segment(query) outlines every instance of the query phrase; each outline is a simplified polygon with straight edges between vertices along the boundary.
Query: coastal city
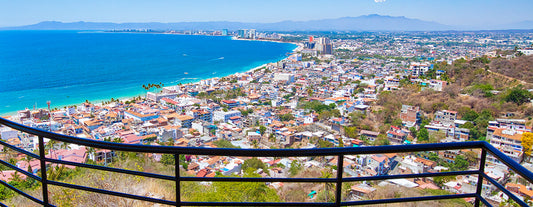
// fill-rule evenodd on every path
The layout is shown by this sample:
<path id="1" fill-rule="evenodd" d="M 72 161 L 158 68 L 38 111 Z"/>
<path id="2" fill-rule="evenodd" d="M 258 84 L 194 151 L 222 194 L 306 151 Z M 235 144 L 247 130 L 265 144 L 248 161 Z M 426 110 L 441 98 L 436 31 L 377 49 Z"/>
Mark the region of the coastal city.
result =
<path id="1" fill-rule="evenodd" d="M 127 99 L 112 99 L 100 102 L 87 101 L 78 105 L 55 107 L 53 102 L 46 108 L 21 109 L 14 115 L 2 117 L 18 123 L 43 130 L 92 140 L 133 144 L 207 148 L 276 149 L 353 148 L 369 146 L 476 141 L 486 141 L 529 170 L 533 170 L 531 155 L 533 104 L 531 71 L 522 62 L 533 63 L 533 33 L 492 31 L 470 32 L 387 32 L 288 33 L 262 32 L 251 28 L 234 31 L 164 31 L 171 34 L 231 36 L 236 40 L 261 40 L 293 43 L 298 47 L 283 60 L 263 65 L 242 73 L 174 85 L 155 83 L 139 84 L 147 93 Z M 336 174 L 337 157 L 259 157 L 185 156 L 179 160 L 184 175 L 193 177 L 242 176 L 252 173 L 262 177 L 301 177 L 307 174 L 320 175 L 325 173 Z M 373 154 L 344 157 L 344 173 L 346 177 L 392 175 L 477 169 L 480 162 L 481 149 L 409 153 Z M 456 176 L 400 179 L 350 183 L 343 191 L 344 201 L 374 199 L 384 195 L 387 189 L 399 189 L 405 192 L 426 192 L 471 193 L 476 191 L 478 178 L 476 174 L 468 176 Z M 124 153 L 50 141 L 45 139 L 50 158 L 74 162 L 111 166 L 123 161 Z M 503 164 L 489 156 L 485 168 L 488 175 L 524 201 L 530 202 L 533 197 L 533 185 L 514 173 Z M 326 185 L 265 183 L 278 194 L 279 200 L 300 201 L 332 201 Z M 31 152 L 38 150 L 38 137 L 4 126 L 0 128 L 1 141 Z M 2 153 L 1 159 L 36 174 L 40 171 L 41 162 L 19 153 Z M 494 205 L 512 201 L 487 180 L 483 184 L 483 196 Z M 174 163 L 174 157 L 160 154 L 145 155 L 151 162 L 161 164 Z M 25 175 L 3 167 L 0 180 L 26 179 Z M 474 204 L 474 198 L 466 198 L 446 206 L 468 206 Z M 75 166 L 62 165 L 57 176 L 75 170 Z M 134 30 L 117 30 L 108 32 L 155 32 Z M 154 197 L 165 197 L 165 193 L 147 192 Z"/>

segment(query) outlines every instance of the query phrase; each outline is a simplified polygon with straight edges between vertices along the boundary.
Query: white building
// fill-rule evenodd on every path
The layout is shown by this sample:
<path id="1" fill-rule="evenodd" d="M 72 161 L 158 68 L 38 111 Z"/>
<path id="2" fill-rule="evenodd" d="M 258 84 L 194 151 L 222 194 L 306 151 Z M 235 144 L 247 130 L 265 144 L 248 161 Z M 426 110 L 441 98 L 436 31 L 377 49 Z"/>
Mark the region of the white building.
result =
<path id="1" fill-rule="evenodd" d="M 449 126 L 454 125 L 455 121 L 457 118 L 457 112 L 455 111 L 443 110 L 441 111 L 437 111 L 435 114 L 434 120 L 445 126 Z"/>
<path id="2" fill-rule="evenodd" d="M 489 127 L 487 137 L 490 139 L 490 143 L 497 148 L 506 155 L 514 160 L 519 163 L 522 161 L 522 157 L 523 155 L 521 143 L 522 131 L 511 129 L 498 128 L 494 129 Z M 496 163 L 500 163 L 496 160 L 493 160 L 491 155 L 488 160 Z M 489 135 L 490 132 L 490 137 Z"/>
<path id="3" fill-rule="evenodd" d="M 518 51 L 527 56 L 529 55 L 533 55 L 533 48 L 524 48 L 526 49 L 522 49 L 518 50 Z"/>
<path id="4" fill-rule="evenodd" d="M 237 110 L 232 110 L 234 111 L 226 111 L 228 112 L 220 111 L 215 111 L 214 113 L 213 120 L 216 121 L 228 122 L 231 117 L 235 117 L 236 116 L 240 117 L 241 116 L 241 112 Z"/>
<path id="5" fill-rule="evenodd" d="M 178 94 L 176 93 L 159 93 L 147 92 L 146 97 L 147 99 L 152 100 L 158 102 L 163 98 L 167 98 L 172 99 L 176 98 Z"/>
<path id="6" fill-rule="evenodd" d="M 409 70 L 411 74 L 412 75 L 416 76 L 423 75 L 429 70 L 430 66 L 430 64 L 428 63 L 412 63 L 410 66 Z"/>
<path id="7" fill-rule="evenodd" d="M 532 131 L 524 126 L 525 120 L 517 119 L 496 119 L 498 120 L 489 122 L 489 126 L 487 129 L 487 139 L 489 140 L 490 144 L 497 148 L 506 155 L 520 164 L 523 158 L 522 144 L 521 138 L 523 132 L 530 132 Z M 500 162 L 493 157 L 489 155 L 487 158 L 489 162 L 499 164 Z"/>
<path id="8" fill-rule="evenodd" d="M 192 122 L 191 128 L 195 129 L 196 130 L 200 133 L 203 134 L 204 132 L 204 128 L 201 122 Z"/>
<path id="9" fill-rule="evenodd" d="M 285 73 L 281 73 L 277 74 L 274 74 L 274 76 L 273 80 L 276 81 L 295 82 L 294 81 L 294 76 L 293 74 Z"/>
<path id="10" fill-rule="evenodd" d="M 442 91 L 444 86 L 448 83 L 446 81 L 436 80 L 430 80 L 428 87 L 436 91 Z"/>
<path id="11" fill-rule="evenodd" d="M 331 42 L 328 38 L 317 38 L 316 41 L 315 49 L 322 54 L 332 54 L 333 50 L 333 48 Z"/>
<path id="12" fill-rule="evenodd" d="M 385 86 L 384 90 L 390 91 L 392 90 L 396 90 L 398 89 L 400 85 L 400 81 L 398 79 L 394 78 L 390 78 L 385 81 Z"/>
<path id="13" fill-rule="evenodd" d="M 71 114 L 76 114 L 77 112 L 75 107 L 69 107 L 71 106 L 67 107 L 66 108 L 66 114 L 69 116 L 73 115 Z"/>

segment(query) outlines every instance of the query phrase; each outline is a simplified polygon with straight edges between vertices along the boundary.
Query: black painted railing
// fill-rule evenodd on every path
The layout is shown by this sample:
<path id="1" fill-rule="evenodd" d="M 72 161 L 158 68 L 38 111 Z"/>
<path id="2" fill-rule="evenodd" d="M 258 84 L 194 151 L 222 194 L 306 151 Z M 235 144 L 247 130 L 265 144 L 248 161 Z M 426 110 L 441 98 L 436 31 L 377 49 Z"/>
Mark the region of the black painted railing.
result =
<path id="1" fill-rule="evenodd" d="M 529 206 L 495 180 L 487 175 L 484 170 L 488 152 L 509 168 L 529 182 L 533 184 L 533 174 L 522 166 L 511 159 L 490 144 L 482 141 L 432 144 L 400 145 L 346 148 L 296 149 L 256 149 L 198 148 L 163 146 L 136 145 L 97 141 L 53 133 L 33 128 L 0 118 L 0 124 L 7 126 L 19 131 L 38 136 L 38 142 L 39 155 L 11 145 L 3 141 L 0 143 L 6 147 L 34 158 L 40 160 L 41 169 L 47 169 L 47 163 L 55 163 L 106 171 L 171 181 L 176 183 L 176 201 L 172 201 L 136 195 L 61 182 L 47 179 L 47 173 L 41 173 L 41 177 L 35 175 L 1 160 L 0 163 L 42 183 L 42 201 L 2 181 L 0 183 L 36 203 L 45 206 L 54 206 L 50 203 L 48 187 L 52 185 L 132 199 L 176 206 L 344 206 L 410 202 L 465 198 L 476 198 L 474 203 L 476 207 L 482 203 L 487 206 L 492 206 L 482 195 L 482 185 L 484 179 L 495 186 L 521 206 Z M 337 176 L 333 178 L 253 178 L 231 177 L 180 177 L 179 155 L 237 156 L 254 157 L 298 157 L 337 156 Z M 180 184 L 184 181 L 259 182 L 327 183 L 335 183 L 335 202 L 218 202 L 197 202 L 181 201 L 180 196 Z M 384 175 L 365 177 L 343 177 L 344 163 L 344 155 L 400 153 L 451 150 L 459 150 L 462 149 L 482 149 L 478 170 L 414 174 Z M 420 178 L 440 176 L 456 176 L 459 175 L 477 175 L 478 179 L 475 193 L 383 199 L 373 200 L 343 201 L 341 196 L 343 183 L 347 182 L 368 181 L 407 178 Z M 145 153 L 173 154 L 175 158 L 175 175 L 171 176 L 109 167 L 54 159 L 45 157 L 45 147 L 44 138 L 90 147 L 121 151 Z M 1 207 L 6 205 L 0 203 Z"/>

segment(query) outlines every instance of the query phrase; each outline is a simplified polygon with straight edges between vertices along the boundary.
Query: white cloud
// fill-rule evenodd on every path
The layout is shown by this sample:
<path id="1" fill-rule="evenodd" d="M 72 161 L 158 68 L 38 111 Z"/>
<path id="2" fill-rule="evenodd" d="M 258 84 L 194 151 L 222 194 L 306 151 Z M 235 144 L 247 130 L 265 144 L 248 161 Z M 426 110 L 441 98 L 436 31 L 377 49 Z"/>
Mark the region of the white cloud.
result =
<path id="1" fill-rule="evenodd" d="M 377 3 L 382 3 L 386 1 L 387 0 L 373 0 Z"/>

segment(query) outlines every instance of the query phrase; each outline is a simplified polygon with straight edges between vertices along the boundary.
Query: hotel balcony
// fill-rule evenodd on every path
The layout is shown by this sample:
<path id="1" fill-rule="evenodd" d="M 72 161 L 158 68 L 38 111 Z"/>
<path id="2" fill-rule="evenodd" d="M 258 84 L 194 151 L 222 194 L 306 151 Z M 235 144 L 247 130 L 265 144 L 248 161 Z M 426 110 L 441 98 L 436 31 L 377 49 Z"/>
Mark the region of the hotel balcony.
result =
<path id="1" fill-rule="evenodd" d="M 314 149 L 239 149 L 217 148 L 194 148 L 167 146 L 137 145 L 97 141 L 53 133 L 33 128 L 0 118 L 0 124 L 21 132 L 38 137 L 36 154 L 10 144 L 1 139 L 0 143 L 4 148 L 24 154 L 38 161 L 41 169 L 51 170 L 54 165 L 65 165 L 94 170 L 127 175 L 140 178 L 163 180 L 167 182 L 171 182 L 176 194 L 169 201 L 164 197 L 146 196 L 109 190 L 104 187 L 89 186 L 59 181 L 49 178 L 48 173 L 31 173 L 0 159 L 0 163 L 40 183 L 41 196 L 34 196 L 20 190 L 4 181 L 0 181 L 1 184 L 33 202 L 34 205 L 49 206 L 57 205 L 51 196 L 51 188 L 59 188 L 107 195 L 100 198 L 104 199 L 111 196 L 144 202 L 174 206 L 347 206 L 436 201 L 452 199 L 461 199 L 470 200 L 473 206 L 490 206 L 498 204 L 487 199 L 486 186 L 490 185 L 520 206 L 529 206 L 519 196 L 504 187 L 502 183 L 494 179 L 486 169 L 486 161 L 489 154 L 499 161 L 515 174 L 521 176 L 526 183 L 533 183 L 533 174 L 525 168 L 508 157 L 487 142 L 467 142 L 432 144 L 398 145 L 367 147 L 326 148 Z M 314 177 L 310 178 L 292 177 L 202 177 L 183 176 L 183 170 L 180 166 L 179 155 L 218 156 L 261 157 L 334 157 L 335 172 L 329 177 Z M 330 184 L 333 192 L 331 202 L 264 202 L 234 201 L 228 202 L 196 201 L 182 200 L 185 182 L 228 182 L 232 183 L 247 182 L 270 183 L 278 182 L 287 183 L 309 183 Z M 384 154 L 397 153 L 404 155 L 409 154 L 450 150 L 463 150 L 466 149 L 476 149 L 481 151 L 476 168 L 472 168 L 462 171 L 450 171 L 442 172 L 426 171 L 414 174 L 407 174 L 381 173 L 375 176 L 367 176 L 349 175 L 344 160 L 348 157 L 356 157 L 360 155 Z M 68 161 L 46 155 L 45 139 L 94 148 L 125 152 L 165 154 L 174 155 L 174 171 L 171 175 L 145 172 L 138 170 L 117 168 L 110 166 Z M 442 176 L 465 176 L 476 177 L 471 192 L 463 192 L 454 194 L 421 196 L 410 197 L 399 192 L 399 196 L 382 199 L 350 199 L 346 192 L 351 183 L 399 180 L 399 179 L 430 178 Z M 1 202 L 0 206 L 7 206 Z"/>

